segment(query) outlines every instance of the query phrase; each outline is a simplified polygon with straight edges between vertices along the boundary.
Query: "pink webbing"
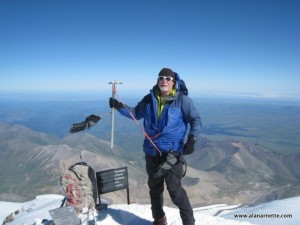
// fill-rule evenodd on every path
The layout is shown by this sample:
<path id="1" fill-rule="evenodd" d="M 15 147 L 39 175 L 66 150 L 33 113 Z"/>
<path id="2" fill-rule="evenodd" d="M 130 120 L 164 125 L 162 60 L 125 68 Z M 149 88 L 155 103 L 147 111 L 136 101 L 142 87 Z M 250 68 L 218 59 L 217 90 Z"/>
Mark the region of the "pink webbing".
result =
<path id="1" fill-rule="evenodd" d="M 120 101 L 123 105 L 124 107 L 128 112 L 137 125 L 138 125 L 145 136 L 150 142 L 156 150 L 160 155 L 161 157 L 162 153 L 161 152 L 152 140 L 150 136 L 148 135 L 144 129 L 137 120 L 131 112 L 123 101 L 118 95 L 115 91 L 115 93 L 116 95 Z"/>

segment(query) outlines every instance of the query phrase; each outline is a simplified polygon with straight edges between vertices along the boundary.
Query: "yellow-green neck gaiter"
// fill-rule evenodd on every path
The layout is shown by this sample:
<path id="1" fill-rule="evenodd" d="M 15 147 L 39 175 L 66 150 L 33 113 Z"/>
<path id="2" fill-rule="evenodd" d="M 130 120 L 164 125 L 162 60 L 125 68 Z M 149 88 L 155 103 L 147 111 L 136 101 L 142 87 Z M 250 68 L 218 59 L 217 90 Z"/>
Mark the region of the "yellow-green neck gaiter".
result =
<path id="1" fill-rule="evenodd" d="M 165 106 L 167 101 L 163 99 L 161 95 L 160 96 L 160 91 L 158 90 L 156 90 L 155 93 L 157 97 L 158 101 L 158 106 L 157 104 L 158 108 L 157 106 L 158 119 L 160 117 L 163 110 Z M 176 92 L 176 90 L 177 89 L 173 88 L 169 96 L 175 96 Z"/>

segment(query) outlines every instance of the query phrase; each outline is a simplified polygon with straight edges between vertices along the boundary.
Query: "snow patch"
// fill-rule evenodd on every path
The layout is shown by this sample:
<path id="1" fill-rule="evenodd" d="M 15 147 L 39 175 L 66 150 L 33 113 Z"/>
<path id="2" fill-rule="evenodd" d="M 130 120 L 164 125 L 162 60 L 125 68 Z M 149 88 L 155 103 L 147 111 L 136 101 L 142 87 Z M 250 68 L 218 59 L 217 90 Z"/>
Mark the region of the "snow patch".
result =
<path id="1" fill-rule="evenodd" d="M 294 198 L 276 201 L 269 203 L 261 204 L 257 206 L 248 208 L 239 208 L 241 205 L 231 205 L 221 204 L 196 208 L 194 210 L 194 214 L 196 221 L 196 225 L 239 225 L 262 224 L 283 224 L 294 225 L 299 224 L 300 219 L 297 213 L 299 211 L 300 197 L 296 197 Z M 4 220 L 11 212 L 14 220 L 9 225 L 29 225 L 33 224 L 38 225 L 42 225 L 44 221 L 52 219 L 49 213 L 49 210 L 59 208 L 63 197 L 62 195 L 41 195 L 30 201 L 22 203 L 0 202 L 0 222 Z M 149 205 L 132 204 L 128 205 L 124 204 L 118 205 L 109 205 L 107 210 L 99 211 L 94 210 L 95 224 L 120 225 L 150 225 L 152 221 L 151 206 Z M 233 216 L 237 214 L 252 214 L 276 213 L 281 214 L 292 214 L 292 218 L 279 219 L 275 218 L 270 219 L 262 218 L 255 219 L 251 218 L 246 219 L 242 218 L 238 220 Z M 176 208 L 164 207 L 169 225 L 182 225 L 178 209 Z M 213 216 L 219 213 L 219 216 Z"/>

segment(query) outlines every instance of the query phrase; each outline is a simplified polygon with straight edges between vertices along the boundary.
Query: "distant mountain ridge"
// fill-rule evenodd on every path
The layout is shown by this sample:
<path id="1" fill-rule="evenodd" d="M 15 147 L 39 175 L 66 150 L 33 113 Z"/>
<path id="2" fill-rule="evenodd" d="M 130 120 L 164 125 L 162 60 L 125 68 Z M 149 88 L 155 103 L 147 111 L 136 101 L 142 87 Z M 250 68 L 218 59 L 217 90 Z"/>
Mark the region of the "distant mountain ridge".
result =
<path id="1" fill-rule="evenodd" d="M 197 147 L 198 154 L 194 154 L 189 160 L 190 165 L 197 169 L 208 171 L 228 172 L 228 165 L 238 169 L 240 173 L 244 173 L 251 172 L 251 176 L 263 176 L 270 181 L 277 179 L 289 180 L 291 182 L 297 182 L 300 178 L 300 154 L 286 155 L 282 155 L 276 152 L 269 151 L 262 145 L 256 143 L 252 144 L 242 141 L 238 141 L 229 138 L 219 141 L 213 141 L 203 137 Z M 233 177 L 230 179 L 234 179 L 234 175 Z"/>
<path id="2" fill-rule="evenodd" d="M 299 184 L 300 178 L 300 154 L 288 155 L 281 155 L 275 152 L 271 152 L 263 146 L 256 143 L 252 144 L 242 141 L 236 141 L 233 139 L 226 139 L 219 141 L 213 141 L 206 138 L 202 137 L 196 148 L 196 152 L 190 156 L 186 156 L 188 165 L 196 169 L 205 171 L 209 173 L 216 173 L 223 178 L 214 184 L 221 189 L 221 193 L 225 196 L 235 196 L 241 202 L 253 203 L 266 195 L 270 197 L 269 193 L 273 193 L 273 199 L 294 196 L 300 194 Z M 275 195 L 276 189 L 280 190 Z"/>
<path id="3" fill-rule="evenodd" d="M 147 177 L 144 166 L 143 153 L 136 154 L 133 158 L 116 145 L 111 151 L 109 143 L 87 133 L 81 133 L 69 135 L 64 138 L 37 132 L 20 125 L 10 125 L 0 122 L 0 153 L 3 160 L 0 166 L 0 200 L 11 201 L 22 201 L 30 199 L 36 195 L 48 193 L 59 193 L 58 180 L 61 174 L 67 167 L 80 160 L 80 152 L 84 160 L 97 171 L 125 166 L 129 168 L 129 177 L 131 200 L 135 202 L 149 202 L 147 182 Z M 187 175 L 183 179 L 183 183 L 188 192 L 193 205 L 202 205 L 218 203 L 253 203 L 269 193 L 275 198 L 294 196 L 300 193 L 298 187 L 300 177 L 299 166 L 300 155 L 284 156 L 264 150 L 264 146 L 228 139 L 220 141 L 213 141 L 203 137 L 196 145 L 195 153 L 186 157 L 188 165 Z M 115 203 L 126 202 L 124 192 L 115 192 L 105 196 Z M 281 189 L 280 196 L 275 194 L 277 189 Z M 167 198 L 166 203 L 171 205 L 171 200 Z"/>
<path id="4" fill-rule="evenodd" d="M 66 137 L 66 139 L 53 138 L 52 136 L 33 131 L 21 125 L 8 125 L 0 122 L 0 150 L 1 158 L 5 159 L 0 165 L 0 177 L 1 181 L 0 188 L 0 200 L 20 201 L 30 199 L 34 195 L 38 193 L 60 193 L 58 186 L 58 181 L 60 176 L 64 170 L 73 164 L 80 161 L 80 153 L 83 159 L 97 171 L 118 167 L 126 165 L 131 168 L 132 173 L 137 177 L 144 173 L 136 169 L 118 156 L 120 149 L 115 146 L 114 151 L 110 150 L 109 143 L 100 140 L 91 135 L 85 134 Z M 90 148 L 86 148 L 80 145 L 74 148 L 65 143 L 72 143 L 76 145 L 76 139 L 80 136 L 81 142 L 85 145 L 90 146 Z M 96 154 L 93 150 L 96 151 L 97 145 L 99 150 Z"/>

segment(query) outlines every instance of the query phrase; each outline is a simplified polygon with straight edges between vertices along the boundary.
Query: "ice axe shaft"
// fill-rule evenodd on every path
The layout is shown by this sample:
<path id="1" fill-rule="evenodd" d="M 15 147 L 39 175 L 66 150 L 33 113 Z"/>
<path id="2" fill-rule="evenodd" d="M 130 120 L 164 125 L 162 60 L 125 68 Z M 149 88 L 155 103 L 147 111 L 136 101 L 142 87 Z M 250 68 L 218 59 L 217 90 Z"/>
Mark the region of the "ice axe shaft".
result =
<path id="1" fill-rule="evenodd" d="M 114 143 L 114 108 L 112 108 L 111 119 L 111 146 L 110 146 L 112 150 Z M 112 84 L 112 98 L 115 98 L 115 84 Z"/>
<path id="2" fill-rule="evenodd" d="M 114 111 L 115 111 L 113 106 L 111 113 L 111 149 L 113 148 L 114 142 Z M 112 81 L 107 84 L 110 84 L 112 85 L 112 96 L 113 100 L 115 98 L 116 90 L 116 85 L 118 84 L 122 84 L 122 82 L 116 81 Z"/>

